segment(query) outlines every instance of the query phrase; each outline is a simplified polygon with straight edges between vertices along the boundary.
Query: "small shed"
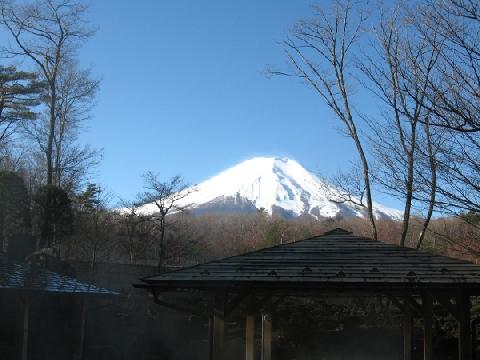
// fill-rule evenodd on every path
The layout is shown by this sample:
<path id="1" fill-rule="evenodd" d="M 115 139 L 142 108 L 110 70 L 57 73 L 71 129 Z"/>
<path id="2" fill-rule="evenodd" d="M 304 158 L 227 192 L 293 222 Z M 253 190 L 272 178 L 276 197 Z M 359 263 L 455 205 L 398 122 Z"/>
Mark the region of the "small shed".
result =
<path id="1" fill-rule="evenodd" d="M 458 360 L 472 360 L 471 307 L 470 297 L 480 295 L 480 267 L 469 262 L 390 244 L 355 235 L 345 230 L 337 228 L 322 235 L 291 243 L 272 247 L 153 276 L 143 278 L 141 283 L 134 286 L 149 289 L 158 303 L 169 306 L 162 298 L 163 292 L 181 290 L 201 290 L 214 294 L 214 303 L 211 309 L 210 360 L 224 360 L 225 318 L 240 305 L 245 309 L 245 360 L 255 360 L 255 316 L 261 316 L 261 359 L 271 360 L 272 334 L 271 313 L 266 303 L 272 306 L 284 296 L 339 296 L 348 297 L 371 296 L 387 296 L 403 314 L 403 359 L 412 360 L 413 318 L 423 319 L 424 360 L 433 360 L 432 350 L 433 304 L 438 304 L 455 317 L 459 330 Z"/>
<path id="2" fill-rule="evenodd" d="M 81 306 L 76 328 L 76 334 L 78 338 L 76 346 L 76 356 L 81 360 L 83 348 L 85 323 L 86 299 L 90 296 L 112 296 L 118 293 L 80 281 L 74 277 L 60 274 L 30 263 L 14 261 L 7 258 L 4 254 L 0 253 L 0 301 L 0 313 L 7 310 L 9 304 L 20 304 L 21 310 L 20 334 L 15 336 L 15 341 L 20 349 L 15 357 L 24 360 L 30 358 L 29 351 L 31 307 L 34 302 L 40 299 L 46 300 L 61 297 L 74 297 Z"/>

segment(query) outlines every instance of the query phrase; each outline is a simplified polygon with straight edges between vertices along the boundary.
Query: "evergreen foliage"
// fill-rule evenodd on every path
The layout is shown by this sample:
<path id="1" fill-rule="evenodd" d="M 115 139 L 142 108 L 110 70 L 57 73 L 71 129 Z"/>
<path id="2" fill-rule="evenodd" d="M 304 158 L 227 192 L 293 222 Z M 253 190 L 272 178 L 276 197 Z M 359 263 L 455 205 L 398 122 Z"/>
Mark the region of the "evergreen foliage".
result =
<path id="1" fill-rule="evenodd" d="M 79 195 L 76 199 L 77 204 L 79 212 L 92 213 L 97 209 L 100 204 L 99 193 L 100 195 L 101 190 L 99 186 L 93 183 L 89 183 L 86 188 L 84 192 Z"/>
<path id="2" fill-rule="evenodd" d="M 0 142 L 5 139 L 13 133 L 19 123 L 26 120 L 33 120 L 37 115 L 32 109 L 40 104 L 40 97 L 45 88 L 43 82 L 37 80 L 37 74 L 31 72 L 19 71 L 13 66 L 0 66 Z"/>
<path id="3" fill-rule="evenodd" d="M 1 250 L 12 255 L 14 257 L 22 257 L 32 250 L 32 244 L 30 235 L 31 229 L 29 198 L 28 192 L 23 180 L 20 176 L 12 172 L 2 171 L 0 174 L 0 238 Z"/>
<path id="4" fill-rule="evenodd" d="M 72 203 L 67 193 L 62 189 L 53 185 L 46 185 L 39 189 L 34 198 L 35 211 L 36 215 L 36 223 L 40 231 L 40 247 L 53 247 L 59 245 L 66 236 L 72 233 L 73 229 L 73 217 Z"/>

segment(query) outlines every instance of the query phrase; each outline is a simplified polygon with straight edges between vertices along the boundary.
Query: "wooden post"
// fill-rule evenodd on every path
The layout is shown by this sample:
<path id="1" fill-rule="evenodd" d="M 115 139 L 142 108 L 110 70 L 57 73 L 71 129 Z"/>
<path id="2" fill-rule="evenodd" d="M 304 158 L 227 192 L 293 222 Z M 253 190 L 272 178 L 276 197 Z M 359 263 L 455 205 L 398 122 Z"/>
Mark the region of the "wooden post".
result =
<path id="1" fill-rule="evenodd" d="M 412 350 L 413 328 L 413 318 L 411 312 L 408 308 L 409 307 L 405 307 L 404 313 L 403 324 L 403 339 L 404 351 L 404 355 L 403 359 L 406 360 L 412 360 Z"/>
<path id="2" fill-rule="evenodd" d="M 28 345 L 29 341 L 30 311 L 31 302 L 30 298 L 27 296 L 23 298 L 23 319 L 22 334 L 22 338 L 21 359 L 23 360 L 27 360 L 28 358 Z"/>
<path id="3" fill-rule="evenodd" d="M 79 360 L 83 360 L 84 356 L 85 344 L 86 326 L 87 310 L 87 298 L 83 295 L 81 299 L 80 326 L 79 341 L 78 346 L 77 359 Z"/>
<path id="4" fill-rule="evenodd" d="M 225 316 L 225 312 L 226 292 L 218 292 L 215 296 L 215 303 L 213 311 L 212 327 L 211 338 L 211 349 L 210 360 L 224 360 L 225 354 L 224 355 L 225 329 L 225 324 L 224 320 Z"/>
<path id="5" fill-rule="evenodd" d="M 213 316 L 213 311 L 212 313 L 209 317 L 208 328 L 208 332 L 209 350 L 209 360 L 212 360 L 213 358 Z"/>
<path id="6" fill-rule="evenodd" d="M 472 321 L 471 331 L 472 337 L 472 360 L 476 360 L 477 358 L 477 347 L 478 331 L 478 327 L 479 321 L 477 318 L 476 320 Z"/>
<path id="7" fill-rule="evenodd" d="M 457 298 L 456 302 L 457 302 L 459 314 L 458 323 L 459 331 L 458 352 L 459 356 L 458 357 L 459 360 L 472 360 L 472 347 L 470 316 L 470 299 L 468 295 L 461 294 Z"/>
<path id="8" fill-rule="evenodd" d="M 433 318 L 433 312 L 432 299 L 430 295 L 424 294 L 422 297 L 423 312 L 424 324 L 424 360 L 433 360 L 433 352 L 432 348 L 433 344 L 432 334 Z"/>
<path id="9" fill-rule="evenodd" d="M 254 360 L 255 352 L 255 318 L 253 314 L 251 313 L 247 313 L 246 320 L 245 344 L 245 360 Z"/>
<path id="10" fill-rule="evenodd" d="M 261 360 L 271 360 L 272 338 L 272 326 L 271 315 L 267 313 L 262 313 L 262 339 L 261 356 Z"/>

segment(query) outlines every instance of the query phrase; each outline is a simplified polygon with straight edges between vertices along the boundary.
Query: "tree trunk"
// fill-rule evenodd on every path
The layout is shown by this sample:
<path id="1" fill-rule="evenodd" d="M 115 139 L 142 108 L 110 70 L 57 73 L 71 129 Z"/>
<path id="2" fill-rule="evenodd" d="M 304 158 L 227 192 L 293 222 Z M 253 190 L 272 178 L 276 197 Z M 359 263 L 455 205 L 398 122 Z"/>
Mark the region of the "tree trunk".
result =
<path id="1" fill-rule="evenodd" d="M 165 248 L 164 244 L 165 236 L 165 219 L 163 216 L 160 221 L 160 245 L 159 250 L 160 250 L 158 266 L 158 270 L 159 272 L 163 272 L 164 263 L 165 255 Z"/>
<path id="2" fill-rule="evenodd" d="M 50 106 L 50 110 L 49 129 L 47 147 L 46 153 L 47 163 L 47 185 L 53 185 L 53 145 L 55 129 L 56 117 L 55 107 L 56 105 L 56 90 L 55 79 L 53 79 L 52 82 L 53 85 L 50 86 L 51 93 Z"/>
<path id="3" fill-rule="evenodd" d="M 406 197 L 404 210 L 404 214 L 402 226 L 402 230 L 400 242 L 400 246 L 405 246 L 406 237 L 408 232 L 410 215 L 411 211 L 412 199 L 413 194 L 412 193 L 413 183 L 413 179 L 408 178 L 407 182 L 406 191 Z M 410 173 L 408 176 L 410 177 Z"/>
<path id="4" fill-rule="evenodd" d="M 424 125 L 425 131 L 427 138 L 427 144 L 431 177 L 430 197 L 429 202 L 429 206 L 426 217 L 424 221 L 422 229 L 417 240 L 416 250 L 420 248 L 433 213 L 434 208 L 436 200 L 437 180 L 437 167 L 435 155 L 433 149 L 432 141 L 431 136 L 429 129 L 429 122 L 427 121 Z"/>
<path id="5" fill-rule="evenodd" d="M 407 159 L 408 165 L 407 171 L 406 192 L 406 197 L 405 202 L 403 223 L 402 228 L 402 232 L 400 242 L 400 246 L 405 246 L 405 243 L 408 232 L 412 203 L 413 198 L 414 174 L 415 153 L 417 140 L 416 135 L 416 120 L 414 120 L 412 124 L 411 143 L 412 144 L 410 150 L 406 150 Z"/>
<path id="6" fill-rule="evenodd" d="M 369 168 L 368 163 L 362 146 L 355 130 L 354 136 L 352 136 L 354 141 L 362 164 L 363 172 L 363 180 L 365 185 L 367 206 L 368 218 L 370 225 L 373 239 L 376 240 L 378 239 L 377 229 L 376 227 L 375 218 L 373 212 L 373 204 L 371 190 Z"/>

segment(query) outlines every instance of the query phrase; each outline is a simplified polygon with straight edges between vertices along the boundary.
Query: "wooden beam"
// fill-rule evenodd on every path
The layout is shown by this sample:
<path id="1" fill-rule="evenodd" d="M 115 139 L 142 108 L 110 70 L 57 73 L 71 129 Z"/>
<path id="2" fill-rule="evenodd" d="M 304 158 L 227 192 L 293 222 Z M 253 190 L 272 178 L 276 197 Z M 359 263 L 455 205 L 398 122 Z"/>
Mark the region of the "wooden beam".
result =
<path id="1" fill-rule="evenodd" d="M 413 313 L 413 314 L 417 314 L 418 316 L 422 317 L 424 312 L 423 306 L 418 303 L 414 298 L 409 295 L 406 295 L 404 296 L 405 300 L 405 304 L 409 306 Z"/>
<path id="2" fill-rule="evenodd" d="M 250 290 L 246 290 L 241 292 L 231 300 L 230 301 L 226 303 L 225 310 L 225 316 L 229 316 L 242 302 L 244 299 L 250 296 L 251 292 Z"/>
<path id="3" fill-rule="evenodd" d="M 394 296 L 392 296 L 388 294 L 386 294 L 386 296 L 403 314 L 410 313 L 410 310 L 407 305 L 403 304 Z"/>
<path id="4" fill-rule="evenodd" d="M 173 310 L 191 315 L 197 316 L 205 319 L 207 316 L 203 313 L 187 307 L 185 307 L 179 304 L 174 304 L 167 302 L 163 300 L 158 297 L 155 297 L 154 300 L 155 303 L 165 307 Z"/>
<path id="5" fill-rule="evenodd" d="M 284 301 L 288 298 L 287 297 L 286 295 L 280 295 L 274 302 L 273 300 L 272 306 L 272 310 L 275 311 L 278 306 Z"/>
<path id="6" fill-rule="evenodd" d="M 458 320 L 459 318 L 459 314 L 458 305 L 456 302 L 455 304 L 451 302 L 451 298 L 448 296 L 442 295 L 438 295 L 438 293 L 435 297 L 438 302 L 453 316 Z"/>
<path id="7" fill-rule="evenodd" d="M 403 359 L 406 360 L 412 360 L 413 330 L 413 317 L 411 313 L 407 310 L 404 314 L 403 323 L 403 342 L 404 354 Z"/>
<path id="8" fill-rule="evenodd" d="M 433 318 L 433 314 L 432 297 L 428 294 L 423 294 L 422 297 L 423 308 L 424 330 L 424 360 L 433 360 L 433 340 L 432 336 Z"/>
<path id="9" fill-rule="evenodd" d="M 460 294 L 462 295 L 457 296 L 457 303 L 459 314 L 458 322 L 459 330 L 458 353 L 459 353 L 458 360 L 472 360 L 472 346 L 470 316 L 470 299 L 468 295 Z"/>
<path id="10" fill-rule="evenodd" d="M 210 360 L 225 360 L 225 344 L 224 346 L 225 338 L 225 314 L 226 294 L 223 290 L 215 294 L 215 302 L 213 310 L 213 315 L 211 337 L 211 347 Z"/>
<path id="11" fill-rule="evenodd" d="M 245 343 L 245 360 L 254 360 L 255 354 L 255 318 L 253 313 L 247 313 L 246 320 Z"/>
<path id="12" fill-rule="evenodd" d="M 260 309 L 264 307 L 266 307 L 270 310 L 272 303 L 271 305 L 272 297 L 272 292 L 270 291 L 259 300 L 255 303 L 255 307 L 258 309 Z"/>
<path id="13" fill-rule="evenodd" d="M 28 351 L 29 335 L 30 319 L 30 315 L 31 299 L 27 296 L 23 298 L 23 319 L 22 334 L 22 338 L 21 359 L 24 360 L 28 360 Z"/>
<path id="14" fill-rule="evenodd" d="M 271 314 L 264 312 L 262 315 L 262 339 L 261 356 L 261 360 L 271 360 L 272 342 L 272 327 Z"/>

